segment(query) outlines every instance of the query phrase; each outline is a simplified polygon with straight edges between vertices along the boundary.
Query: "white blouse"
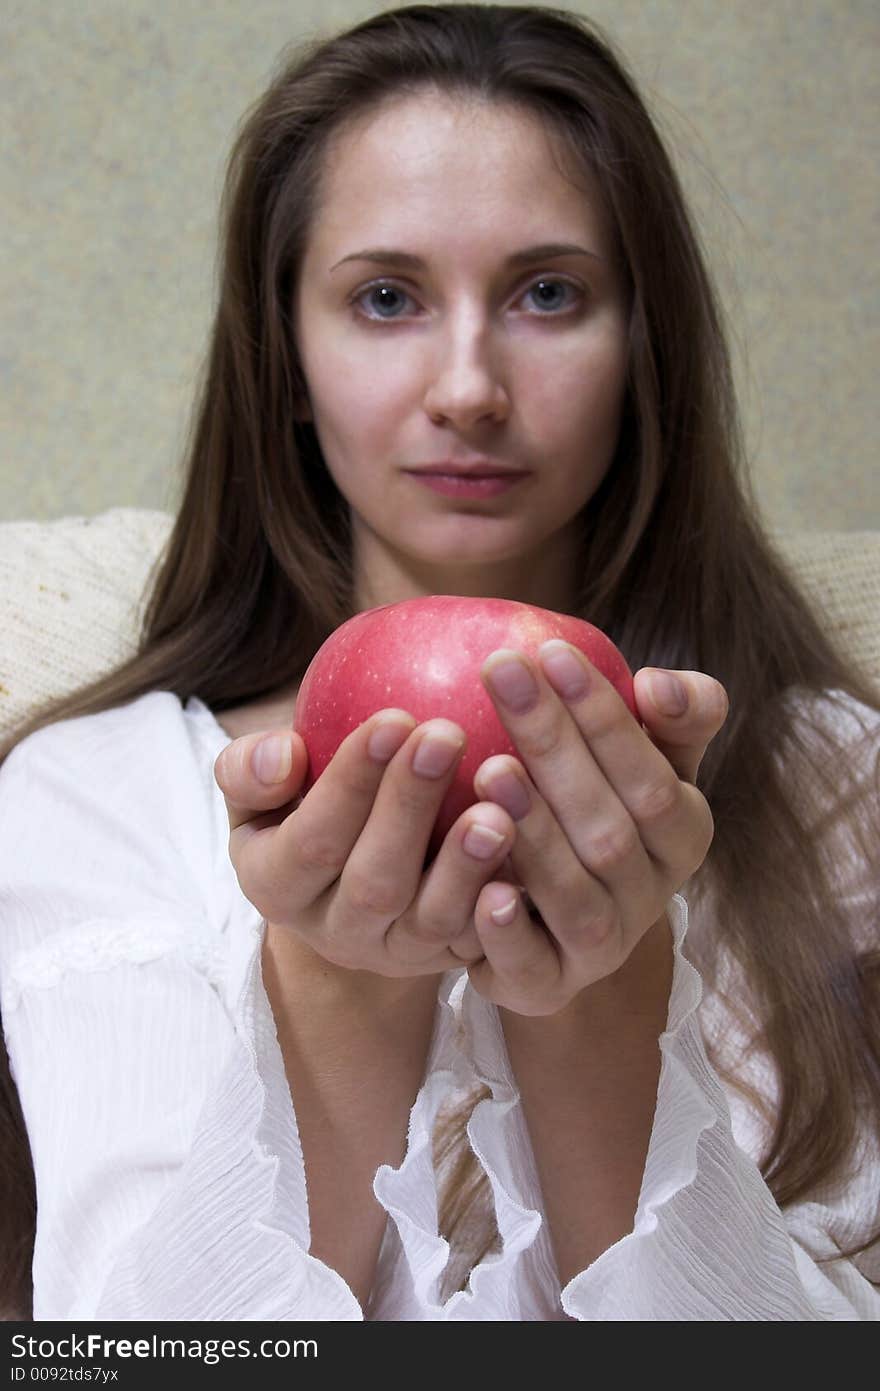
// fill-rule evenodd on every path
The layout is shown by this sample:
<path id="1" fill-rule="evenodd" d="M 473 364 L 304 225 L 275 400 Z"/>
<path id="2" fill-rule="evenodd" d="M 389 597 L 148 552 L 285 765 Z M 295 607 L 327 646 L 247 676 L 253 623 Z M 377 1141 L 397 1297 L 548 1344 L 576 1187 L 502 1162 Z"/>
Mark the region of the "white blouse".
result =
<path id="1" fill-rule="evenodd" d="M 679 895 L 670 906 L 675 962 L 654 1124 L 633 1230 L 560 1289 L 527 1130 L 496 1009 L 473 990 L 463 970 L 442 977 L 428 1064 L 410 1119 L 406 1154 L 399 1168 L 379 1167 L 373 1190 L 389 1216 L 370 1304 L 364 1310 L 340 1274 L 310 1254 L 308 1202 L 294 1107 L 261 974 L 262 918 L 241 892 L 228 855 L 228 822 L 212 764 L 229 737 L 201 701 L 152 692 L 119 709 L 50 726 L 19 744 L 0 771 L 0 1004 L 8 1048 L 32 1147 L 39 1199 L 34 1271 L 36 1320 L 583 1320 L 852 1320 L 880 1318 L 879 1257 L 833 1258 L 853 1237 L 880 1223 L 880 1162 L 869 1148 L 852 1183 L 781 1212 L 758 1171 L 763 1126 L 738 1095 L 727 1094 L 707 1061 L 698 1017 L 711 1021 L 713 1002 L 683 952 L 688 909 Z M 473 1268 L 467 1287 L 442 1300 L 438 1280 L 451 1252 L 438 1228 L 431 1134 L 440 1107 L 481 1081 L 491 1090 L 470 1117 L 468 1137 L 490 1183 L 502 1247 Z M 867 881 L 853 889 L 853 910 L 860 924 L 877 923 L 869 914 Z"/>

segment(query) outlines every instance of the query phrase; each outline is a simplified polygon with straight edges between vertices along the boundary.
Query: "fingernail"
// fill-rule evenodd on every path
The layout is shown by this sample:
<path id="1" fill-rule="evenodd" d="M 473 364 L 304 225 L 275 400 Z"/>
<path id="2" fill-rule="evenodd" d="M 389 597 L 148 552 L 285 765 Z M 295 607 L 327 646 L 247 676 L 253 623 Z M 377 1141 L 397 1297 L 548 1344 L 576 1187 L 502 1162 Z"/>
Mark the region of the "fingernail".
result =
<path id="1" fill-rule="evenodd" d="M 485 791 L 484 800 L 493 801 L 502 806 L 515 821 L 522 820 L 529 812 L 531 805 L 529 792 L 519 777 L 511 772 L 497 774 L 482 784 Z"/>
<path id="2" fill-rule="evenodd" d="M 252 767 L 257 779 L 266 785 L 279 784 L 288 777 L 292 766 L 292 751 L 290 738 L 279 735 L 273 735 L 259 742 L 252 756 Z"/>
<path id="3" fill-rule="evenodd" d="M 683 683 L 675 676 L 667 672 L 658 671 L 651 674 L 649 678 L 649 691 L 655 707 L 661 714 L 671 717 L 680 716 L 686 711 L 688 703 L 687 692 Z"/>
<path id="4" fill-rule="evenodd" d="M 438 778 L 447 773 L 452 766 L 462 747 L 461 743 L 439 734 L 426 734 L 420 741 L 412 761 L 413 771 L 419 775 L 431 778 Z"/>
<path id="5" fill-rule="evenodd" d="M 542 645 L 538 653 L 546 675 L 556 691 L 566 700 L 578 700 L 587 693 L 589 682 L 586 668 L 567 643 L 559 639 L 552 639 Z"/>
<path id="6" fill-rule="evenodd" d="M 536 703 L 539 692 L 538 687 L 529 669 L 516 654 L 505 652 L 495 663 L 486 669 L 486 675 L 491 687 L 502 703 L 515 713 L 525 713 Z"/>
<path id="7" fill-rule="evenodd" d="M 519 900 L 516 895 L 501 907 L 491 912 L 492 919 L 499 925 L 507 925 L 511 923 L 516 913 Z"/>
<path id="8" fill-rule="evenodd" d="M 497 853 L 506 838 L 492 828 L 475 822 L 470 826 L 462 842 L 464 850 L 473 857 L 482 860 L 487 860 Z"/>
<path id="9" fill-rule="evenodd" d="M 402 745 L 415 726 L 410 724 L 404 724 L 400 719 L 388 718 L 376 724 L 368 739 L 367 751 L 370 758 L 378 764 L 387 764 Z"/>

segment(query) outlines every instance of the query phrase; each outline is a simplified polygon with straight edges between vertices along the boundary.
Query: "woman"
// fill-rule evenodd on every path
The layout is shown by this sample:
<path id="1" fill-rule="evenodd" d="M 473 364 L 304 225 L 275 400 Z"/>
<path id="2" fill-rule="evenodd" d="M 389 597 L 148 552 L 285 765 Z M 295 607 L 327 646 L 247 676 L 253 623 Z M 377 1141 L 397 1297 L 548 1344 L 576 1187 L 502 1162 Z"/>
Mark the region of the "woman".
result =
<path id="1" fill-rule="evenodd" d="M 21 1108 L 4 1165 L 21 1219 L 33 1155 L 39 1216 L 33 1267 L 35 1317 L 429 1319 L 876 1318 L 877 1133 L 880 1110 L 876 918 L 878 693 L 832 646 L 755 523 L 741 476 L 730 376 L 716 305 L 675 176 L 634 87 L 604 41 L 564 11 L 464 5 L 393 10 L 294 55 L 245 122 L 229 168 L 221 293 L 181 510 L 156 580 L 139 654 L 128 665 L 20 729 L 1 776 L 4 1030 Z M 322 639 L 359 609 L 429 592 L 503 596 L 586 616 L 612 636 L 634 669 L 638 725 L 596 671 L 556 646 L 531 663 L 491 653 L 483 676 L 520 757 L 488 760 L 476 777 L 477 796 L 426 869 L 423 852 L 464 737 L 456 724 L 386 710 L 356 730 L 317 785 L 301 798 L 306 753 L 289 726 L 299 680 Z M 9 1232 L 11 1305 L 27 1301 L 32 1227 Z"/>

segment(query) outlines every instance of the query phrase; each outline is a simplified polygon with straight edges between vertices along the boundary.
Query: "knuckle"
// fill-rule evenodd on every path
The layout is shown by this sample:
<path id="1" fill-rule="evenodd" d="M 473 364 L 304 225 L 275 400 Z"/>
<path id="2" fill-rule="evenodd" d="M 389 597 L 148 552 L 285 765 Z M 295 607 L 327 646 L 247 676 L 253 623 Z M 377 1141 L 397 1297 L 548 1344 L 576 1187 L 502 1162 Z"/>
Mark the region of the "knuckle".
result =
<path id="1" fill-rule="evenodd" d="M 652 823 L 669 816 L 677 809 L 679 797 L 679 781 L 670 771 L 670 775 L 648 784 L 637 792 L 632 799 L 632 811 L 635 821 Z"/>
<path id="2" fill-rule="evenodd" d="M 561 747 L 564 726 L 562 721 L 552 715 L 532 724 L 528 724 L 516 732 L 515 741 L 518 750 L 528 758 L 543 759 L 553 754 Z"/>
<path id="3" fill-rule="evenodd" d="M 407 931 L 419 942 L 433 944 L 449 942 L 459 932 L 460 924 L 454 926 L 447 920 L 435 914 L 422 912 L 411 915 L 406 922 Z"/>
<path id="4" fill-rule="evenodd" d="M 393 880 L 384 880 L 374 873 L 367 875 L 357 872 L 344 881 L 344 894 L 349 915 L 355 918 L 367 917 L 392 918 L 396 916 L 399 910 L 399 892 Z"/>
<path id="5" fill-rule="evenodd" d="M 605 907 L 595 910 L 581 919 L 581 932 L 592 944 L 610 944 L 618 925 L 619 917 L 612 903 L 608 903 Z"/>
<path id="6" fill-rule="evenodd" d="M 326 830 L 317 827 L 302 830 L 296 838 L 292 848 L 295 858 L 305 871 L 317 871 L 331 874 L 335 879 L 341 873 L 347 858 L 347 850 Z"/>
<path id="7" fill-rule="evenodd" d="M 640 845 L 640 838 L 632 819 L 627 820 L 596 830 L 591 835 L 589 847 L 589 869 L 600 877 L 628 859 Z"/>

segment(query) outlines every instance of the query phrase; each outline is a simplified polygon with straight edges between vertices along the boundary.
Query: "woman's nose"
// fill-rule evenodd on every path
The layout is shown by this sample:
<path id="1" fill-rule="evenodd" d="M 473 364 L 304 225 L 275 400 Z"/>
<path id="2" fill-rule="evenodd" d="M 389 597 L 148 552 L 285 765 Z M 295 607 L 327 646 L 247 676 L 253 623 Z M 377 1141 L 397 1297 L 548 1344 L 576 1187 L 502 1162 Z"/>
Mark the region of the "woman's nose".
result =
<path id="1" fill-rule="evenodd" d="M 431 373 L 424 398 L 424 409 L 434 421 L 441 421 L 463 428 L 471 427 L 484 420 L 499 423 L 506 419 L 510 410 L 509 394 L 484 332 L 459 335 L 442 346 L 440 356 Z"/>

